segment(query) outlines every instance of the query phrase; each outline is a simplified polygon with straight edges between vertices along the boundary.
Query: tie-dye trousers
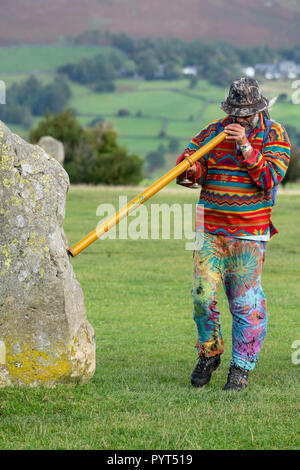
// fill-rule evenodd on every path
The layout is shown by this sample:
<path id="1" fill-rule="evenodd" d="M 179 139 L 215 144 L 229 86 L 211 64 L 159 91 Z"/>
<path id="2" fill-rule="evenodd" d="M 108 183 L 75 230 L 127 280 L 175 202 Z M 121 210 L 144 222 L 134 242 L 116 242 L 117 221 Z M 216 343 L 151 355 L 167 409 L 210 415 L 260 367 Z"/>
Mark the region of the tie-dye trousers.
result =
<path id="1" fill-rule="evenodd" d="M 217 303 L 217 297 L 219 286 L 223 283 L 232 316 L 232 354 L 231 365 L 235 364 L 245 369 L 250 370 L 254 369 L 264 339 L 266 335 L 267 322 L 266 301 L 261 285 L 261 276 L 266 250 L 266 242 L 247 240 L 216 235 L 212 235 L 204 233 L 202 242 L 194 252 L 194 271 L 192 293 L 194 306 L 193 317 L 196 323 L 198 334 L 198 339 L 196 346 L 199 355 L 210 357 L 224 352 L 224 344 L 221 331 L 220 316 Z"/>

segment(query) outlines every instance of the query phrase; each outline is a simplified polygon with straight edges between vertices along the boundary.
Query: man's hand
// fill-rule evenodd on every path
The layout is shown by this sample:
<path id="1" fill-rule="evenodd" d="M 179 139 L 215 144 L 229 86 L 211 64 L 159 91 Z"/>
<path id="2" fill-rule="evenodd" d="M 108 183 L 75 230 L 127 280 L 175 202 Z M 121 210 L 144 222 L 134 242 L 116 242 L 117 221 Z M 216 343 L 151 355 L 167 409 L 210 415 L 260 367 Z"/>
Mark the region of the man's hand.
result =
<path id="1" fill-rule="evenodd" d="M 192 181 L 190 182 L 194 181 L 194 180 L 196 176 L 197 168 L 196 163 L 191 167 L 190 167 L 180 175 L 179 176 L 179 180 L 181 180 L 185 178 L 186 177 L 190 180 Z M 189 154 L 187 153 L 182 156 L 184 157 L 189 156 Z"/>
<path id="2" fill-rule="evenodd" d="M 187 170 L 187 174 L 189 178 L 195 178 L 197 170 L 197 168 L 196 164 L 197 163 L 193 164 L 193 166 L 188 168 Z"/>
<path id="3" fill-rule="evenodd" d="M 246 145 L 248 141 L 247 137 L 246 136 L 245 128 L 239 124 L 235 123 L 236 124 L 229 124 L 229 125 L 225 127 L 224 132 L 229 136 L 227 137 L 232 137 L 237 143 L 239 146 L 242 145 Z"/>

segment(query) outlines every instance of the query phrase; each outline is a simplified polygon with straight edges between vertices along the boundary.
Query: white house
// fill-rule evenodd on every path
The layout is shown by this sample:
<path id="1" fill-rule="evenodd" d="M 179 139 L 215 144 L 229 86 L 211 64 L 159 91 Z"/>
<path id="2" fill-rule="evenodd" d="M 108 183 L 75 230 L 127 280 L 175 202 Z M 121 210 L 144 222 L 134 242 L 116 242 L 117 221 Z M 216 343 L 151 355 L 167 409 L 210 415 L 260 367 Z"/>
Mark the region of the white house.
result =
<path id="1" fill-rule="evenodd" d="M 194 66 L 187 66 L 183 68 L 182 71 L 184 75 L 192 75 L 196 76 L 197 74 L 197 68 Z"/>
<path id="2" fill-rule="evenodd" d="M 262 74 L 265 78 L 269 80 L 280 79 L 296 79 L 300 72 L 299 69 L 300 67 L 293 61 L 281 61 L 274 64 L 255 64 L 255 73 Z"/>

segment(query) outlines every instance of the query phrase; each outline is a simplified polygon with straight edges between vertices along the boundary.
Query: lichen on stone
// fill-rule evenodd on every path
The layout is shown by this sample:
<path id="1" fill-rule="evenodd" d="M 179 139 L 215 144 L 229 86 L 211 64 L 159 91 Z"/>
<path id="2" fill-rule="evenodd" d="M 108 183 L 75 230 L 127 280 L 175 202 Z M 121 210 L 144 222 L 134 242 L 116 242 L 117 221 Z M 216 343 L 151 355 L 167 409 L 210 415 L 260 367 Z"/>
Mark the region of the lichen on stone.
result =
<path id="1" fill-rule="evenodd" d="M 6 354 L 6 363 L 0 365 L 0 386 L 27 386 L 50 385 L 62 383 L 86 382 L 95 372 L 95 353 L 94 330 L 87 320 L 82 289 L 76 278 L 67 253 L 67 241 L 62 227 L 64 218 L 66 196 L 69 186 L 69 178 L 62 166 L 39 146 L 33 146 L 14 134 L 0 121 L 0 300 L 0 344 L 5 344 Z"/>

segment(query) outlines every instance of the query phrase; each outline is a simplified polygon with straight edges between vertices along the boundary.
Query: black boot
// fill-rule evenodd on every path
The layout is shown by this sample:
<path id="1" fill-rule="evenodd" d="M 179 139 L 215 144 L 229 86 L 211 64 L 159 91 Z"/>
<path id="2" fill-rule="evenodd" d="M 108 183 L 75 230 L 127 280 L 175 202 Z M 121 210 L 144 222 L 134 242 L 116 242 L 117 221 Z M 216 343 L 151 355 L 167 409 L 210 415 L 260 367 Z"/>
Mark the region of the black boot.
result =
<path id="1" fill-rule="evenodd" d="M 217 369 L 221 361 L 220 354 L 207 358 L 203 356 L 199 356 L 199 361 L 191 375 L 191 384 L 196 387 L 201 387 L 205 385 L 210 382 L 212 372 Z"/>
<path id="2" fill-rule="evenodd" d="M 248 370 L 246 370 L 235 365 L 234 365 L 230 367 L 226 385 L 224 386 L 223 390 L 231 390 L 240 391 L 246 388 L 248 383 Z"/>

